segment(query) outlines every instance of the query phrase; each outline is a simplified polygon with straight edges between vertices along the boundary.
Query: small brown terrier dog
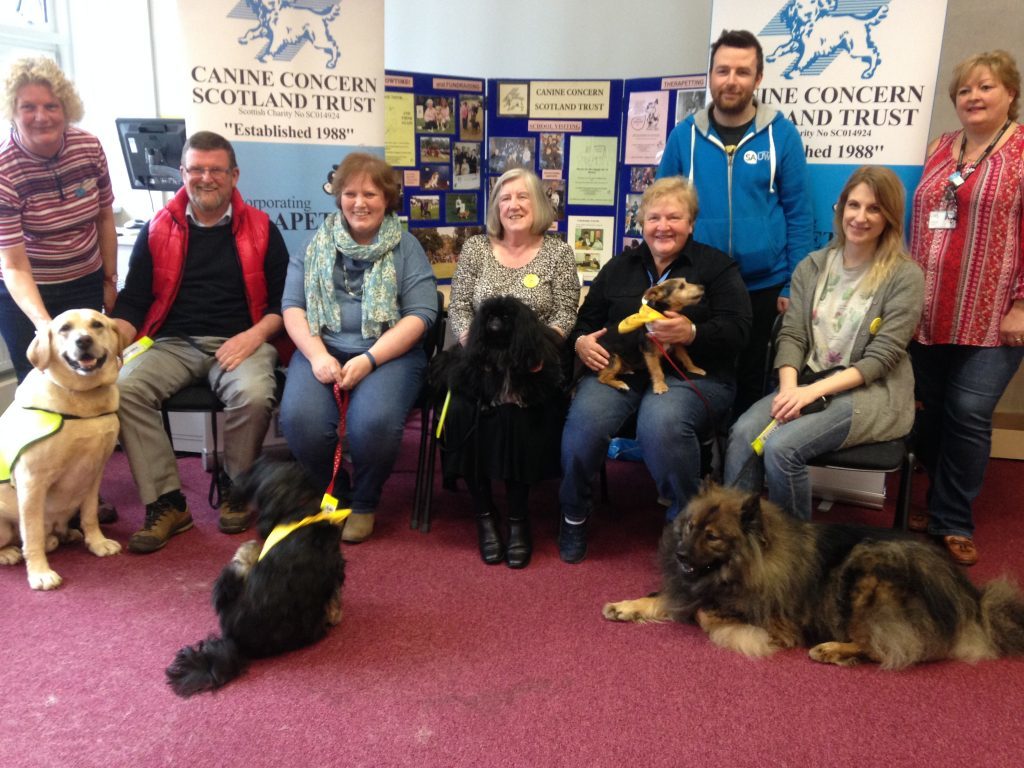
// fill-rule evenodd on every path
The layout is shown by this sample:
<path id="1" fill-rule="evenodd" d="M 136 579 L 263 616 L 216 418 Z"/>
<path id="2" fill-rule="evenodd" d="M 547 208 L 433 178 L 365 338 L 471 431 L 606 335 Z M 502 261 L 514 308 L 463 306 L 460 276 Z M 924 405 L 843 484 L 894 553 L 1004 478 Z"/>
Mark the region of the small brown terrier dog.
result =
<path id="1" fill-rule="evenodd" d="M 622 324 L 611 326 L 599 342 L 610 354 L 608 365 L 598 373 L 598 380 L 602 383 L 623 391 L 629 391 L 629 386 L 618 377 L 623 373 L 627 374 L 640 369 L 641 360 L 645 364 L 651 378 L 654 393 L 662 394 L 668 391 L 659 351 L 649 337 L 643 324 L 639 324 L 630 330 L 621 332 Z M 643 298 L 647 306 L 660 312 L 673 311 L 677 312 L 700 301 L 704 294 L 703 286 L 688 283 L 685 278 L 671 278 L 651 287 L 644 293 Z M 705 375 L 706 371 L 696 366 L 685 347 L 681 345 L 666 345 L 666 354 L 672 355 L 688 372 L 698 375 Z"/>

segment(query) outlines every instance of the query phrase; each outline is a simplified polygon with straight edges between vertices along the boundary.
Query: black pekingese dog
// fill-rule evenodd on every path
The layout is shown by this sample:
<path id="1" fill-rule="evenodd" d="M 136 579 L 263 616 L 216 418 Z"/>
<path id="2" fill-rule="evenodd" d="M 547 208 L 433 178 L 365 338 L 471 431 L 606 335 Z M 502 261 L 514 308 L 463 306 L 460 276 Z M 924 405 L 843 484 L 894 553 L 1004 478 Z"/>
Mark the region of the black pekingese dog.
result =
<path id="1" fill-rule="evenodd" d="M 514 402 L 523 405 L 532 405 L 549 398 L 561 388 L 563 377 L 561 354 L 561 338 L 557 332 L 543 323 L 532 309 L 516 298 L 509 296 L 495 296 L 484 301 L 479 308 L 471 325 L 466 345 L 455 347 L 436 357 L 431 367 L 431 380 L 436 390 L 441 396 L 449 389 L 483 406 Z"/>
<path id="2" fill-rule="evenodd" d="M 220 620 L 221 634 L 180 649 L 166 671 L 169 685 L 182 698 L 220 687 L 244 672 L 248 659 L 276 655 L 316 643 L 341 619 L 340 590 L 344 580 L 344 561 L 340 549 L 341 526 L 323 520 L 294 529 L 259 559 L 263 543 L 277 525 L 295 523 L 319 513 L 322 493 L 317 491 L 301 465 L 262 459 L 236 481 L 231 491 L 233 504 L 255 508 L 260 539 L 248 541 L 239 547 L 230 564 L 223 569 L 213 588 L 213 603 Z"/>

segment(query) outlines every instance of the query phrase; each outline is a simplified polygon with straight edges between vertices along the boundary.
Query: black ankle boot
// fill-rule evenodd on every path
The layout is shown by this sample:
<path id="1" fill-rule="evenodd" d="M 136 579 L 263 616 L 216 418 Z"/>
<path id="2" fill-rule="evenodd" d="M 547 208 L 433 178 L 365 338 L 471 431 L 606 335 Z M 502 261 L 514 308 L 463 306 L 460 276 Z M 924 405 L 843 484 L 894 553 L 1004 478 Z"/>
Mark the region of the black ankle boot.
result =
<path id="1" fill-rule="evenodd" d="M 509 534 L 506 563 L 509 567 L 515 569 L 523 568 L 529 563 L 532 553 L 532 544 L 528 519 L 524 512 L 519 516 L 510 516 L 509 523 Z"/>
<path id="2" fill-rule="evenodd" d="M 483 513 L 478 512 L 476 517 L 479 549 L 482 560 L 487 564 L 496 564 L 502 561 L 505 555 L 497 524 L 495 511 L 488 511 Z"/>

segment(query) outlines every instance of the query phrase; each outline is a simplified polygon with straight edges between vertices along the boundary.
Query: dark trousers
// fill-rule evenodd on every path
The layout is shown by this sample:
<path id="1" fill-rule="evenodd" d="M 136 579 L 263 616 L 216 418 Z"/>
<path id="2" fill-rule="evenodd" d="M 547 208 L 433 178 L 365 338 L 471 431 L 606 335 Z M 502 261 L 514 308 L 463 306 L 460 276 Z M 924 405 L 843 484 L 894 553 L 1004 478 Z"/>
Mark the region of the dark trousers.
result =
<path id="1" fill-rule="evenodd" d="M 744 413 L 747 409 L 764 396 L 764 374 L 767 351 L 773 325 L 778 314 L 777 301 L 783 285 L 749 292 L 752 311 L 752 322 L 751 331 L 747 346 L 738 358 L 737 375 L 737 392 L 732 412 L 734 420 Z"/>
<path id="2" fill-rule="evenodd" d="M 100 269 L 91 274 L 68 282 L 53 284 L 37 284 L 43 303 L 52 318 L 69 309 L 91 309 L 103 311 L 103 271 Z M 19 384 L 33 368 L 25 354 L 35 334 L 35 326 L 18 306 L 6 287 L 4 282 L 0 280 L 0 332 L 7 347 Z"/>

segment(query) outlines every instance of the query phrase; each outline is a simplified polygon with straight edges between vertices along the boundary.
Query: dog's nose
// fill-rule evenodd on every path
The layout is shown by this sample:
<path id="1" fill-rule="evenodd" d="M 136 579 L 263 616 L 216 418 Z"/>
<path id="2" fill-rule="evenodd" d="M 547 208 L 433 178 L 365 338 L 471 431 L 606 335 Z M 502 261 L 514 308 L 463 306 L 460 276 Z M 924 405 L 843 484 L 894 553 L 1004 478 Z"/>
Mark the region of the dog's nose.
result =
<path id="1" fill-rule="evenodd" d="M 75 345 L 80 349 L 84 349 L 88 348 L 92 346 L 93 341 L 91 336 L 87 334 L 80 334 L 75 340 Z"/>

